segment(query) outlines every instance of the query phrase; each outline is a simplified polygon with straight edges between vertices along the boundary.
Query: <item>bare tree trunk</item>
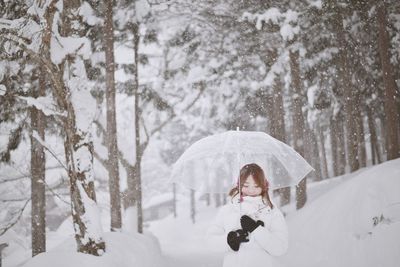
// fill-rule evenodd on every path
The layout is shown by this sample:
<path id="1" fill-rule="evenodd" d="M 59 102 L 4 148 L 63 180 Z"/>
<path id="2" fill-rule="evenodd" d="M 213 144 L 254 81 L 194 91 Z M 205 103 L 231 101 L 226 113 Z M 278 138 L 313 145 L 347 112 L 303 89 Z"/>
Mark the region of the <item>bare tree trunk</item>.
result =
<path id="1" fill-rule="evenodd" d="M 304 149 L 305 159 L 313 166 L 314 166 L 314 162 L 313 159 L 314 155 L 313 146 L 313 142 L 311 130 L 307 121 L 307 119 L 304 124 L 305 129 L 304 132 L 304 141 L 305 139 L 304 145 Z M 315 180 L 317 179 L 316 174 L 317 173 L 313 172 L 309 174 L 308 178 L 314 177 L 314 181 Z M 305 119 L 307 116 L 307 114 L 305 114 Z"/>
<path id="2" fill-rule="evenodd" d="M 385 114 L 379 114 L 380 126 L 380 133 L 378 134 L 379 140 L 380 141 L 379 144 L 381 148 L 380 149 L 382 152 L 382 161 L 388 160 L 387 159 L 388 154 L 387 149 L 387 144 L 386 144 L 388 140 L 387 135 L 386 121 L 387 121 Z"/>
<path id="3" fill-rule="evenodd" d="M 206 205 L 209 206 L 210 206 L 211 202 L 211 198 L 210 193 L 206 193 L 205 195 L 206 201 Z"/>
<path id="4" fill-rule="evenodd" d="M 138 233 L 143 233 L 143 219 L 142 200 L 142 196 L 141 177 L 141 161 L 142 159 L 141 150 L 140 147 L 138 153 L 140 153 L 140 157 L 135 159 L 137 160 L 135 171 L 135 177 L 136 185 L 135 183 L 136 195 L 136 202 L 138 221 L 137 220 L 138 226 Z"/>
<path id="5" fill-rule="evenodd" d="M 337 125 L 338 129 L 337 133 L 338 135 L 338 147 L 337 145 L 338 150 L 339 162 L 338 171 L 339 171 L 338 175 L 342 175 L 345 174 L 346 158 L 345 140 L 344 127 L 344 116 L 340 113 L 337 117 Z"/>
<path id="6" fill-rule="evenodd" d="M 138 232 L 141 233 L 143 232 L 143 222 L 142 199 L 141 176 L 141 168 L 142 152 L 140 138 L 140 119 L 141 113 L 139 105 L 139 97 L 140 99 L 138 74 L 139 62 L 138 54 L 140 37 L 139 36 L 139 25 L 134 23 L 133 28 L 134 42 L 135 74 L 134 72 L 135 82 L 134 94 L 135 100 L 135 133 L 136 155 L 135 182 L 136 183 L 135 187 L 137 199 L 136 206 L 137 204 L 138 224 Z"/>
<path id="7" fill-rule="evenodd" d="M 41 140 L 45 140 L 45 117 L 42 111 L 36 109 L 36 107 L 32 107 L 31 110 L 31 183 L 31 203 L 32 207 L 31 211 L 32 251 L 32 256 L 33 256 L 46 251 L 46 207 L 45 184 L 45 164 L 46 160 L 43 146 L 41 144 L 32 134 L 36 134 Z M 37 91 L 34 91 L 32 96 L 36 98 L 45 95 L 46 82 L 44 66 L 40 67 L 39 82 L 39 87 Z"/>
<path id="8" fill-rule="evenodd" d="M 297 199 L 296 205 L 296 209 L 301 209 L 305 204 L 307 200 L 307 177 L 304 177 L 299 183 L 297 187 L 296 185 L 296 201 Z"/>
<path id="9" fill-rule="evenodd" d="M 372 165 L 376 165 L 376 163 L 377 165 L 376 154 L 373 142 L 371 141 L 373 140 L 370 140 L 370 144 L 371 154 Z"/>
<path id="10" fill-rule="evenodd" d="M 138 78 L 139 72 L 139 61 L 138 54 L 140 37 L 139 36 L 139 25 L 134 22 L 131 26 L 131 32 L 133 35 L 133 44 L 135 65 L 134 74 L 133 92 L 134 100 L 134 104 L 135 142 L 135 163 L 133 167 L 127 162 L 123 163 L 128 175 L 127 180 L 127 189 L 125 201 L 126 205 L 126 209 L 132 220 L 137 219 L 137 229 L 133 231 L 141 233 L 143 232 L 143 222 L 142 199 L 141 170 L 141 162 L 144 149 L 141 144 L 140 128 L 141 128 L 140 122 L 141 112 L 139 105 L 140 101 L 139 82 Z M 133 218 L 134 215 L 137 218 Z M 131 227 L 135 225 L 130 225 Z"/>
<path id="11" fill-rule="evenodd" d="M 337 137 L 338 138 L 338 125 L 337 119 L 333 116 L 331 116 L 330 121 L 330 138 L 331 142 L 332 160 L 332 164 L 333 176 L 338 176 L 339 174 L 339 170 L 338 168 L 339 162 L 338 147 L 337 149 L 338 143 Z"/>
<path id="12" fill-rule="evenodd" d="M 271 123 L 271 126 L 270 130 L 271 136 L 283 142 L 286 142 L 285 129 L 284 115 L 283 100 L 282 91 L 283 85 L 279 76 L 274 79 L 273 91 L 273 95 L 271 98 L 271 102 L 269 106 L 268 104 Z M 280 205 L 281 207 L 290 203 L 291 195 L 291 191 L 290 187 L 282 188 L 277 190 L 280 196 Z"/>
<path id="13" fill-rule="evenodd" d="M 107 109 L 106 113 L 107 119 L 107 137 L 106 141 L 108 150 L 108 156 L 107 167 L 109 175 L 110 210 L 111 220 L 111 231 L 119 230 L 122 226 L 121 213 L 121 203 L 119 179 L 119 169 L 117 135 L 115 98 L 116 94 L 114 74 L 115 72 L 114 49 L 113 18 L 113 0 L 107 0 L 105 13 L 104 32 L 105 37 L 104 40 L 105 53 L 106 73 L 106 101 Z"/>
<path id="14" fill-rule="evenodd" d="M 136 165 L 130 165 L 126 160 L 122 159 L 121 162 L 126 170 L 127 176 L 127 188 L 123 198 L 124 207 L 125 211 L 125 217 L 127 221 L 125 222 L 126 228 L 129 232 L 138 232 L 137 219 L 137 193 L 136 186 L 137 182 L 135 181 L 136 177 Z"/>
<path id="15" fill-rule="evenodd" d="M 325 140 L 324 136 L 323 131 L 319 125 L 317 127 L 318 138 L 319 140 L 319 148 L 320 154 L 322 158 L 322 175 L 323 179 L 325 179 L 329 177 L 327 163 L 325 147 Z"/>
<path id="16" fill-rule="evenodd" d="M 356 92 L 355 96 L 353 112 L 353 116 L 355 124 L 357 135 L 358 151 L 357 155 L 359 162 L 360 167 L 366 167 L 366 146 L 365 139 L 364 126 L 362 110 L 363 108 L 362 96 L 360 92 Z"/>
<path id="17" fill-rule="evenodd" d="M 135 183 L 136 185 L 135 178 L 135 166 L 128 165 L 124 165 L 125 169 L 126 169 L 127 179 L 127 189 L 125 193 L 123 198 L 124 208 L 127 209 L 136 205 L 136 196 Z"/>
<path id="18" fill-rule="evenodd" d="M 304 130 L 305 128 L 304 137 L 304 155 L 308 162 L 310 162 L 315 169 L 316 170 L 317 168 L 313 161 L 314 155 L 314 149 L 312 132 L 306 119 L 304 122 Z M 296 189 L 296 190 L 300 191 L 295 193 L 300 195 L 302 195 L 304 190 L 304 194 L 306 194 L 307 186 L 307 180 L 306 178 L 302 179 Z M 315 178 L 321 180 L 321 176 L 314 172 L 313 172 L 308 175 L 308 177 L 316 176 L 315 177 Z M 295 205 L 299 208 L 298 209 L 305 205 L 305 201 L 304 203 L 298 201 Z M 307 114 L 305 114 L 305 118 L 307 118 Z M 318 159 L 318 167 L 319 165 L 320 159 L 319 161 Z M 303 200 L 306 201 L 307 199 Z"/>
<path id="19" fill-rule="evenodd" d="M 173 187 L 173 210 L 174 218 L 178 217 L 177 216 L 177 205 L 176 190 L 176 185 L 174 182 Z"/>
<path id="20" fill-rule="evenodd" d="M 303 105 L 301 85 L 301 81 L 299 63 L 299 50 L 295 51 L 290 51 L 290 62 L 292 78 L 293 89 L 294 89 L 292 101 L 293 113 L 293 132 L 294 148 L 300 155 L 304 156 L 304 132 L 305 128 L 304 123 L 304 116 L 302 110 Z M 306 183 L 306 178 L 304 178 L 299 184 L 296 188 L 296 208 L 298 209 L 302 208 L 305 204 L 307 200 Z"/>
<path id="21" fill-rule="evenodd" d="M 195 220 L 196 211 L 195 200 L 195 192 L 192 188 L 190 191 L 190 203 L 191 203 L 190 207 L 191 211 L 190 209 L 191 219 L 193 223 L 197 222 Z"/>
<path id="22" fill-rule="evenodd" d="M 344 127 L 344 118 L 343 114 L 340 113 L 336 118 L 337 134 L 337 141 L 338 141 L 337 146 L 338 164 L 337 168 L 338 170 L 338 174 L 336 175 L 341 175 L 345 174 L 346 160 L 346 146 L 345 142 L 346 142 L 345 138 Z"/>
<path id="23" fill-rule="evenodd" d="M 221 206 L 222 202 L 221 200 L 222 194 L 218 193 L 216 193 L 214 194 L 215 198 L 215 207 L 217 207 Z"/>
<path id="24" fill-rule="evenodd" d="M 351 71 L 349 67 L 348 60 L 348 54 L 345 36 L 343 26 L 343 19 L 341 14 L 342 10 L 337 6 L 335 6 L 336 12 L 336 17 L 334 23 L 335 30 L 337 38 L 339 49 L 339 62 L 338 71 L 340 80 L 340 84 L 344 101 L 344 111 L 346 130 L 346 135 L 347 155 L 348 163 L 351 173 L 359 168 L 359 163 L 357 157 L 358 152 L 357 131 L 355 125 L 353 109 L 354 109 L 354 105 L 351 82 Z"/>
<path id="25" fill-rule="evenodd" d="M 321 162 L 318 144 L 317 139 L 313 130 L 311 129 L 309 129 L 309 133 L 308 134 L 310 135 L 312 154 L 312 166 L 314 167 L 315 171 L 316 181 L 321 181 L 322 179 Z"/>
<path id="26" fill-rule="evenodd" d="M 270 118 L 271 122 L 271 127 L 270 131 L 272 136 L 277 139 L 286 143 L 284 114 L 283 101 L 282 91 L 283 85 L 279 76 L 274 79 L 273 93 L 271 107 L 273 108 L 269 110 L 272 111 Z"/>
<path id="27" fill-rule="evenodd" d="M 379 46 L 379 51 L 383 75 L 384 89 L 384 107 L 386 119 L 387 139 L 386 143 L 387 155 L 388 160 L 397 158 L 400 156 L 399 147 L 399 121 L 396 116 L 398 113 L 396 104 L 397 100 L 396 85 L 393 73 L 393 68 L 390 62 L 390 42 L 387 27 L 387 19 L 385 1 L 381 1 L 378 7 L 377 14 L 378 12 L 379 38 L 378 42 Z"/>
<path id="28" fill-rule="evenodd" d="M 358 107 L 358 112 L 355 113 L 355 119 L 357 123 L 356 124 L 357 129 L 358 145 L 359 150 L 358 151 L 358 155 L 360 167 L 366 167 L 366 160 L 367 162 L 366 155 L 366 149 L 364 128 L 362 115 Z"/>
<path id="29" fill-rule="evenodd" d="M 372 116 L 372 112 L 370 108 L 370 107 L 367 106 L 366 109 L 368 121 L 368 126 L 370 135 L 371 151 L 372 156 L 373 164 L 381 163 L 380 149 L 379 148 L 374 120 Z"/>

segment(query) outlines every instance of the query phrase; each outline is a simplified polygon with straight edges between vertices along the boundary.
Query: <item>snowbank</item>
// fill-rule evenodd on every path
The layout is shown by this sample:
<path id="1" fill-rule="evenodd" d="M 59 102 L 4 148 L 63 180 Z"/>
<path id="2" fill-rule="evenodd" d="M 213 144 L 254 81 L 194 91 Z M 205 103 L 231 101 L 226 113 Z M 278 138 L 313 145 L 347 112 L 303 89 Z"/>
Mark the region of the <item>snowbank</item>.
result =
<path id="1" fill-rule="evenodd" d="M 40 267 L 47 266 L 70 267 L 80 266 L 91 267 L 129 267 L 133 266 L 148 267 L 158 267 L 163 266 L 162 262 L 161 251 L 157 240 L 153 237 L 147 235 L 122 233 L 114 232 L 104 233 L 104 239 L 106 243 L 106 252 L 103 256 L 98 257 L 76 252 L 75 250 L 76 246 L 74 238 L 69 239 L 59 246 L 48 252 L 40 254 L 28 261 L 23 267 Z"/>
<path id="2" fill-rule="evenodd" d="M 283 257 L 282 261 L 288 266 L 326 267 L 333 266 L 361 266 L 365 267 L 372 266 L 397 266 L 400 261 L 400 223 L 399 219 L 400 211 L 400 160 L 396 159 L 376 166 L 362 172 L 319 197 L 298 212 L 290 214 L 287 218 L 290 232 L 290 246 L 288 254 Z"/>

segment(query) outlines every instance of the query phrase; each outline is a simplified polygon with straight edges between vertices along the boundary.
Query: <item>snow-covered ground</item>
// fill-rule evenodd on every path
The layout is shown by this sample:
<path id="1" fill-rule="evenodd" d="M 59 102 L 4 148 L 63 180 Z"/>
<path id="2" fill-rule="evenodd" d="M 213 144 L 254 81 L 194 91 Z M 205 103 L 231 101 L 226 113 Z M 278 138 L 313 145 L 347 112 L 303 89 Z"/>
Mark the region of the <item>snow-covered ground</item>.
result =
<path id="1" fill-rule="evenodd" d="M 48 252 L 40 254 L 33 258 L 23 265 L 25 267 L 40 267 L 49 266 L 70 267 L 74 266 L 97 267 L 109 267 L 113 266 L 124 267 L 138 266 L 149 267 L 158 267 L 163 265 L 160 248 L 156 239 L 148 235 L 132 234 L 112 232 L 104 233 L 104 239 L 106 243 L 106 253 L 100 257 L 93 256 L 81 253 L 75 251 L 76 246 L 74 238 L 70 238 Z"/>
<path id="2" fill-rule="evenodd" d="M 379 266 L 392 267 L 400 266 L 400 205 L 400 159 L 396 159 L 374 167 L 365 168 L 352 174 L 308 184 L 308 201 L 305 207 L 299 211 L 295 211 L 294 204 L 283 208 L 287 215 L 287 220 L 290 236 L 289 252 L 279 259 L 283 266 L 310 267 L 316 266 L 320 267 L 337 266 L 350 267 L 354 266 L 373 267 Z M 216 247 L 210 246 L 205 234 L 207 227 L 217 212 L 217 208 L 210 208 L 203 205 L 198 207 L 198 212 L 195 225 L 189 218 L 189 206 L 184 207 L 185 218 L 179 217 L 175 219 L 171 216 L 159 221 L 151 222 L 149 231 L 153 232 L 159 239 L 163 252 L 173 266 L 215 267 L 222 266 L 223 252 Z"/>
<path id="3" fill-rule="evenodd" d="M 374 267 L 378 266 L 397 267 L 400 262 L 400 185 L 400 158 L 372 167 L 362 169 L 355 173 L 314 183 L 308 183 L 308 201 L 305 207 L 299 211 L 295 211 L 294 204 L 282 208 L 287 215 L 290 237 L 289 253 L 279 259 L 284 266 L 308 267 L 353 266 Z M 20 258 L 28 259 L 31 251 L 21 248 L 16 249 L 16 243 L 4 252 L 3 266 L 25 266 L 29 267 L 44 266 L 109 266 L 122 267 L 126 266 L 183 267 L 213 267 L 222 266 L 223 250 L 216 244 L 210 243 L 205 234 L 217 211 L 217 208 L 207 206 L 203 201 L 197 201 L 195 223 L 191 221 L 189 201 L 179 200 L 178 217 L 169 216 L 161 220 L 149 222 L 144 235 L 123 233 L 105 233 L 104 238 L 107 243 L 107 253 L 100 258 L 76 253 L 74 239 L 66 234 L 66 230 L 61 226 L 57 232 L 51 232 L 48 236 L 48 252 L 27 261 Z"/>
<path id="4" fill-rule="evenodd" d="M 400 160 L 396 159 L 362 171 L 334 187 L 311 202 L 303 209 L 298 212 L 289 214 L 287 218 L 290 230 L 290 248 L 288 254 L 281 259 L 289 266 L 306 267 L 321 266 L 361 266 L 365 267 L 372 266 L 399 266 L 400 260 Z"/>

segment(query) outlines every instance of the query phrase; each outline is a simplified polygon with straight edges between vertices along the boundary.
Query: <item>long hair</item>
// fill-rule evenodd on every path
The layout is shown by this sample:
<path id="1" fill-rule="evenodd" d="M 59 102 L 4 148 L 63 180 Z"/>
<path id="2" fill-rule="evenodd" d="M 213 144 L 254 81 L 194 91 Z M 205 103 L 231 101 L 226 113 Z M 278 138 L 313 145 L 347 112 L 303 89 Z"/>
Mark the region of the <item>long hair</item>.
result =
<path id="1" fill-rule="evenodd" d="M 233 198 L 237 195 L 239 194 L 239 185 L 240 187 L 240 192 L 242 192 L 242 189 L 244 184 L 249 176 L 252 175 L 256 184 L 262 189 L 261 195 L 263 200 L 265 204 L 269 205 L 272 210 L 274 207 L 270 199 L 269 192 L 268 194 L 269 187 L 269 183 L 265 176 L 264 172 L 260 166 L 254 163 L 253 163 L 245 165 L 241 168 L 238 182 L 237 186 L 231 189 L 229 193 L 229 195 Z M 239 183 L 240 180 L 240 185 Z M 242 197 L 241 195 L 240 198 Z"/>

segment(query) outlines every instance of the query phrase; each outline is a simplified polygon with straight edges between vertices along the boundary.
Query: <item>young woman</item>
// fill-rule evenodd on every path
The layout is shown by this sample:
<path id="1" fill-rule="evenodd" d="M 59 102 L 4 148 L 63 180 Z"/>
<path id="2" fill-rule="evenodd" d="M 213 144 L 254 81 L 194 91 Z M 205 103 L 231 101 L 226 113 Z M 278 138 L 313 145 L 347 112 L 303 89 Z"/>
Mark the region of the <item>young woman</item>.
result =
<path id="1" fill-rule="evenodd" d="M 268 190 L 268 182 L 261 167 L 256 164 L 247 164 L 240 170 L 240 178 L 237 186 L 230 191 L 229 195 L 232 197 L 231 202 L 221 208 L 216 218 L 213 230 L 208 231 L 214 234 L 220 233 L 224 233 L 226 248 L 223 267 L 274 267 L 279 265 L 275 258 L 286 253 L 288 246 L 288 232 L 286 223 L 284 217 L 279 209 L 272 202 Z"/>

